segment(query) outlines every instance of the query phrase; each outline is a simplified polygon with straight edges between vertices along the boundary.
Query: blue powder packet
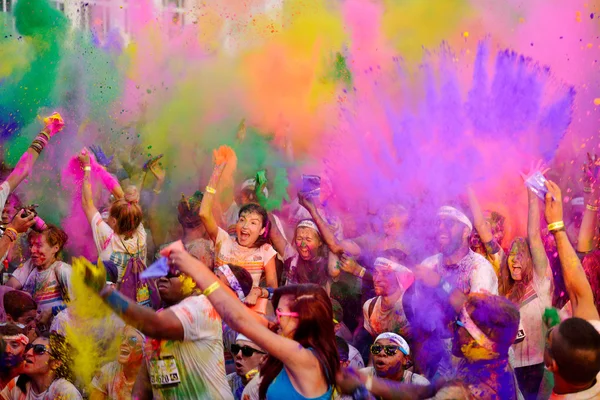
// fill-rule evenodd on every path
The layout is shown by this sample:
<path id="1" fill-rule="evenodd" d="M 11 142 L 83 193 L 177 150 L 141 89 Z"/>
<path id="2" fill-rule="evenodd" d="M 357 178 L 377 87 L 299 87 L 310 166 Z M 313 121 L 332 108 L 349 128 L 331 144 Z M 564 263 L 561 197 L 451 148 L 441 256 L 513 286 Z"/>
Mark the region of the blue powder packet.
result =
<path id="1" fill-rule="evenodd" d="M 544 183 L 548 181 L 541 172 L 537 171 L 525 180 L 525 185 L 533 191 L 540 199 L 544 200 L 545 196 L 548 191 Z"/>
<path id="2" fill-rule="evenodd" d="M 166 257 L 161 257 L 140 274 L 140 279 L 146 279 L 159 278 L 167 275 L 169 271 L 169 266 L 167 261 L 168 261 Z"/>

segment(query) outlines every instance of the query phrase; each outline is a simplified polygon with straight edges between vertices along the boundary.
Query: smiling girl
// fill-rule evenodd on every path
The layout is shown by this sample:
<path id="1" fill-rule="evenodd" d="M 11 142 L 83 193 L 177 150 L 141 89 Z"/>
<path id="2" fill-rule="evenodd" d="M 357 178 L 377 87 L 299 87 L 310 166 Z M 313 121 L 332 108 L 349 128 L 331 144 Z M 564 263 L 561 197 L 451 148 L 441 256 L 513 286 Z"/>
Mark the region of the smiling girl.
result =
<path id="1" fill-rule="evenodd" d="M 261 279 L 264 275 L 267 287 L 275 288 L 278 286 L 275 259 L 276 252 L 271 245 L 267 243 L 268 225 L 267 213 L 264 208 L 257 204 L 251 203 L 244 206 L 240 209 L 236 226 L 236 238 L 231 237 L 225 230 L 219 227 L 213 214 L 213 205 L 217 187 L 227 163 L 225 159 L 217 160 L 209 183 L 206 188 L 200 209 L 200 216 L 208 234 L 215 244 L 215 266 L 221 266 L 227 264 L 232 264 L 240 266 L 247 270 L 252 276 L 254 287 L 258 287 Z"/>

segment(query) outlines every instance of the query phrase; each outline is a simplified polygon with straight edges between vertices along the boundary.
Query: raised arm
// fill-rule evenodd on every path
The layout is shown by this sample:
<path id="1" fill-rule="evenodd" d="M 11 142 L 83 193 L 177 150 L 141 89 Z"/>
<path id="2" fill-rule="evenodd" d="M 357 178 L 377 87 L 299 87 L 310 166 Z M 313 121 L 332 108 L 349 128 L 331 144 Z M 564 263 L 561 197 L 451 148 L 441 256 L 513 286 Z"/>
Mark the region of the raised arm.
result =
<path id="1" fill-rule="evenodd" d="M 154 243 L 157 248 L 162 244 L 165 243 L 167 231 L 164 228 L 164 224 L 159 221 L 159 200 L 165 180 L 166 176 L 165 171 L 158 162 L 158 160 L 154 160 L 148 163 L 148 168 L 156 179 L 156 182 L 153 191 L 153 196 L 150 204 L 148 224 L 151 232 Z"/>
<path id="2" fill-rule="evenodd" d="M 279 228 L 276 223 L 274 216 L 270 212 L 268 215 L 270 223 L 269 237 L 273 246 L 280 256 L 284 258 L 285 249 L 288 243 L 281 232 L 280 232 Z"/>
<path id="3" fill-rule="evenodd" d="M 549 225 L 549 229 L 554 235 L 566 289 L 573 307 L 573 316 L 589 320 L 596 320 L 600 319 L 599 315 L 594 303 L 593 293 L 580 261 L 576 253 L 569 240 L 564 228 L 562 202 L 562 196 L 560 188 L 553 181 L 547 181 L 546 186 L 548 190 L 545 200 L 545 216 L 546 220 Z"/>
<path id="4" fill-rule="evenodd" d="M 44 119 L 44 127 L 34 140 L 31 145 L 21 157 L 15 167 L 6 180 L 10 187 L 10 192 L 14 191 L 17 187 L 31 172 L 34 164 L 52 136 L 61 131 L 65 124 L 59 114 L 53 114 L 53 115 Z"/>
<path id="5" fill-rule="evenodd" d="M 491 242 L 494 239 L 492 229 L 490 224 L 485 218 L 479 202 L 473 189 L 470 186 L 467 190 L 469 203 L 473 217 L 474 227 L 477 231 L 481 240 L 483 244 Z"/>
<path id="6" fill-rule="evenodd" d="M 369 380 L 370 394 L 386 400 L 408 400 L 428 398 L 435 396 L 435 387 L 431 385 L 426 386 L 403 383 L 396 382 L 374 376 L 369 377 L 368 375 L 356 372 L 351 369 L 342 369 L 336 377 L 336 382 L 342 393 L 350 395 L 355 393 L 358 394 L 358 390 L 362 390 L 364 394 L 367 390 L 364 386 Z"/>
<path id="7" fill-rule="evenodd" d="M 214 242 L 216 241 L 218 233 L 218 225 L 213 213 L 213 206 L 215 202 L 216 191 L 222 174 L 226 166 L 226 161 L 215 164 L 211 177 L 204 193 L 200 209 L 200 217 L 210 238 Z"/>
<path id="8" fill-rule="evenodd" d="M 5 259 L 12 245 L 17 239 L 18 235 L 27 232 L 35 223 L 35 214 L 30 213 L 25 217 L 21 217 L 21 212 L 17 212 L 17 213 L 11 222 L 7 227 L 4 235 L 0 239 L 0 254 L 3 261 Z M 5 285 L 18 290 L 22 289 L 22 283 L 18 281 L 15 277 L 11 276 Z"/>
<path id="9" fill-rule="evenodd" d="M 98 211 L 94 203 L 90 178 L 91 176 L 91 164 L 89 152 L 84 148 L 81 153 L 77 156 L 84 171 L 84 177 L 82 187 L 82 207 L 85 214 L 87 218 L 90 223 L 92 222 L 94 216 Z"/>
<path id="10" fill-rule="evenodd" d="M 583 216 L 578 238 L 577 247 L 577 251 L 581 253 L 588 253 L 594 249 L 594 243 L 597 239 L 595 237 L 597 230 L 598 208 L 600 205 L 600 189 L 598 182 L 597 170 L 600 163 L 600 158 L 594 155 L 593 157 L 588 153 L 588 163 L 584 165 L 583 171 L 584 195 L 584 202 L 586 206 Z"/>
<path id="11" fill-rule="evenodd" d="M 299 204 L 304 207 L 308 211 L 315 222 L 325 243 L 328 247 L 330 251 L 337 255 L 340 255 L 344 253 L 344 249 L 333 233 L 330 229 L 327 223 L 319 213 L 316 206 L 310 197 L 305 196 L 302 192 L 298 193 Z"/>
<path id="12" fill-rule="evenodd" d="M 252 316 L 253 312 L 222 288 L 219 280 L 210 270 L 207 266 L 184 251 L 174 250 L 170 255 L 170 261 L 180 269 L 185 274 L 192 277 L 199 287 L 206 295 L 222 318 L 232 329 L 245 335 L 270 354 L 281 361 L 296 379 L 296 382 L 314 382 L 311 377 L 320 372 L 319 362 L 311 351 L 302 347 L 298 342 L 276 334 L 260 323 Z M 309 387 L 303 387 L 303 392 L 308 391 Z"/>
<path id="13" fill-rule="evenodd" d="M 534 266 L 534 272 L 540 278 L 544 277 L 549 266 L 549 261 L 546 254 L 540 231 L 540 218 L 539 201 L 536 195 L 531 190 L 527 188 L 528 198 L 528 213 L 527 236 Z"/>

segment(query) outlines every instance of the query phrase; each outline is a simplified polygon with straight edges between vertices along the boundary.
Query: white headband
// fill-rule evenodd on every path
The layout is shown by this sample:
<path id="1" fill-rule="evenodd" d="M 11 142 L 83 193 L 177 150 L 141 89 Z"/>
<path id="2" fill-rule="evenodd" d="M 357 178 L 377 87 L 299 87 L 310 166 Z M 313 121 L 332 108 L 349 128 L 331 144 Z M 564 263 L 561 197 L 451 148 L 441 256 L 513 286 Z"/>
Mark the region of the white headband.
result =
<path id="1" fill-rule="evenodd" d="M 256 179 L 252 178 L 253 179 L 248 179 L 242 183 L 241 188 L 241 190 L 249 189 L 254 190 L 256 190 Z M 267 188 L 265 186 L 263 189 L 263 194 L 267 197 L 268 197 L 269 193 Z"/>
<path id="2" fill-rule="evenodd" d="M 230 287 L 237 295 L 239 299 L 243 301 L 246 298 L 241 287 L 238 280 L 230 269 L 229 265 L 226 264 L 216 268 L 224 275 L 228 282 Z"/>
<path id="3" fill-rule="evenodd" d="M 250 342 L 254 342 L 247 337 L 241 333 L 238 333 L 237 338 L 236 336 L 236 341 L 241 340 L 247 341 Z"/>
<path id="4" fill-rule="evenodd" d="M 395 333 L 390 332 L 386 332 L 381 334 L 375 339 L 375 343 L 376 342 L 382 339 L 388 339 L 400 347 L 401 351 L 406 355 L 408 356 L 410 353 L 410 349 L 408 344 L 403 337 Z"/>
<path id="5" fill-rule="evenodd" d="M 463 326 L 467 331 L 480 346 L 487 350 L 491 352 L 496 352 L 496 346 L 495 342 L 490 339 L 475 323 L 471 318 L 464 307 L 463 308 L 460 314 L 461 318 L 461 322 Z"/>
<path id="6" fill-rule="evenodd" d="M 29 343 L 29 338 L 23 334 L 17 334 L 19 335 L 7 336 L 3 336 L 2 339 L 7 340 L 16 341 L 20 342 L 24 345 L 30 344 Z"/>
<path id="7" fill-rule="evenodd" d="M 471 230 L 473 229 L 472 223 L 469 219 L 464 213 L 457 209 L 453 207 L 449 206 L 442 206 L 438 211 L 437 216 L 443 216 L 451 218 L 464 224 Z"/>
<path id="8" fill-rule="evenodd" d="M 383 257 L 377 257 L 374 263 L 374 267 L 377 269 L 389 269 L 399 273 L 411 273 L 413 272 L 403 265 Z"/>
<path id="9" fill-rule="evenodd" d="M 309 219 L 306 219 L 301 221 L 297 224 L 296 229 L 301 228 L 309 228 L 315 230 L 320 236 L 320 232 L 317 226 L 314 221 Z"/>
<path id="10" fill-rule="evenodd" d="M 571 200 L 571 205 L 576 206 L 584 206 L 584 198 L 582 197 L 576 197 Z"/>

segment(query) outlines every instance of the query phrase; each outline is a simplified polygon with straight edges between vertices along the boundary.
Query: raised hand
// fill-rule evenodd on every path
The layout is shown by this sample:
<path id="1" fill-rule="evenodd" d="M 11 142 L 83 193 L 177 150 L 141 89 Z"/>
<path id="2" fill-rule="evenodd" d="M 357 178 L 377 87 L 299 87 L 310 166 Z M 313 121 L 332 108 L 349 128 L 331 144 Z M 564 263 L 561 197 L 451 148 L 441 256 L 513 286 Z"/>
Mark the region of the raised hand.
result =
<path id="1" fill-rule="evenodd" d="M 61 115 L 57 112 L 56 112 L 51 115 L 43 118 L 43 120 L 45 127 L 44 129 L 51 137 L 62 130 L 65 124 L 63 119 Z"/>
<path id="2" fill-rule="evenodd" d="M 90 156 L 89 152 L 87 148 L 84 148 L 78 155 L 77 157 L 80 162 L 82 166 L 89 166 L 90 164 Z"/>
<path id="3" fill-rule="evenodd" d="M 106 284 L 106 270 L 101 260 L 99 258 L 97 265 L 92 265 L 85 257 L 75 257 L 73 260 L 72 267 L 74 272 L 80 274 L 83 278 L 85 285 L 95 292 L 100 292 Z"/>
<path id="4" fill-rule="evenodd" d="M 594 191 L 597 185 L 598 180 L 600 173 L 600 158 L 596 155 L 590 155 L 590 153 L 587 153 L 587 162 L 583 164 L 582 169 L 583 175 L 582 179 L 584 187 L 584 191 L 590 193 Z"/>
<path id="5" fill-rule="evenodd" d="M 114 155 L 109 158 L 104 152 L 100 145 L 92 145 L 88 148 L 94 155 L 98 163 L 105 167 L 106 167 L 110 164 L 114 157 Z"/>
<path id="6" fill-rule="evenodd" d="M 560 188 L 555 183 L 551 181 L 546 181 L 546 188 L 549 190 L 545 197 L 545 217 L 548 224 L 551 224 L 556 222 L 563 221 L 563 212 L 562 197 Z"/>
<path id="7" fill-rule="evenodd" d="M 523 180 L 525 181 L 531 176 L 537 172 L 539 171 L 542 175 L 544 175 L 551 169 L 546 166 L 546 165 L 543 160 L 538 160 L 534 165 L 533 161 L 530 165 L 529 171 L 527 173 L 521 172 L 520 174 Z"/>

